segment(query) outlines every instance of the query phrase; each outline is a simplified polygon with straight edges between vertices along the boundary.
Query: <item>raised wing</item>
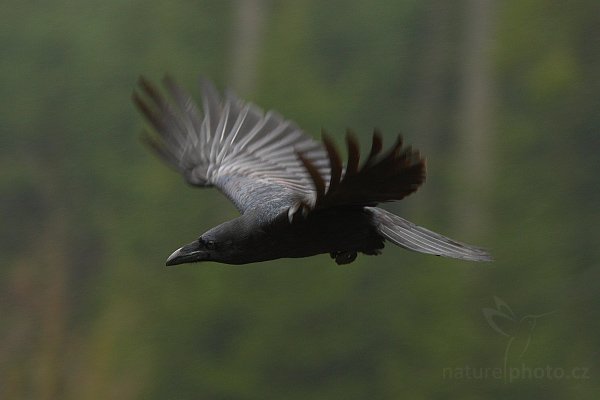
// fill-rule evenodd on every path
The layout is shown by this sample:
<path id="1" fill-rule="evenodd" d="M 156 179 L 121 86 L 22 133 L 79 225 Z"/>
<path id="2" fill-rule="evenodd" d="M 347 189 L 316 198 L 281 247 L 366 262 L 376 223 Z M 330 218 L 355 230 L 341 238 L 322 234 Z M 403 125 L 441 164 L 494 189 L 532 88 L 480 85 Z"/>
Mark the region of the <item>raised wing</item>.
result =
<path id="1" fill-rule="evenodd" d="M 209 81 L 201 79 L 203 109 L 200 111 L 190 96 L 169 78 L 165 77 L 163 82 L 170 99 L 166 98 L 157 88 L 144 78 L 139 79 L 139 92 L 134 90 L 133 101 L 159 135 L 144 134 L 144 139 L 163 160 L 182 174 L 188 183 L 198 186 L 215 186 L 227 196 L 242 213 L 252 210 L 258 210 L 268 216 L 274 216 L 298 203 L 299 199 L 309 196 L 314 191 L 309 171 L 302 165 L 306 160 L 322 176 L 329 177 L 329 158 L 322 145 L 302 132 L 296 124 L 271 111 L 265 113 L 253 104 L 242 101 L 229 91 L 223 100 Z M 302 152 L 304 162 L 298 158 L 297 152 Z"/>
<path id="2" fill-rule="evenodd" d="M 382 137 L 376 130 L 373 135 L 371 150 L 369 155 L 363 165 L 359 167 L 360 153 L 358 143 L 354 136 L 349 132 L 346 137 L 348 149 L 348 161 L 344 170 L 341 158 L 332 141 L 324 134 L 323 139 L 329 159 L 330 169 L 327 174 L 322 174 L 319 166 L 313 163 L 310 156 L 298 150 L 298 156 L 311 176 L 315 190 L 304 201 L 302 211 L 307 211 L 336 206 L 371 206 L 378 203 L 401 199 L 417 190 L 420 185 L 425 181 L 426 173 L 426 163 L 418 151 L 414 151 L 410 146 L 404 147 L 400 136 L 388 152 L 382 155 Z"/>

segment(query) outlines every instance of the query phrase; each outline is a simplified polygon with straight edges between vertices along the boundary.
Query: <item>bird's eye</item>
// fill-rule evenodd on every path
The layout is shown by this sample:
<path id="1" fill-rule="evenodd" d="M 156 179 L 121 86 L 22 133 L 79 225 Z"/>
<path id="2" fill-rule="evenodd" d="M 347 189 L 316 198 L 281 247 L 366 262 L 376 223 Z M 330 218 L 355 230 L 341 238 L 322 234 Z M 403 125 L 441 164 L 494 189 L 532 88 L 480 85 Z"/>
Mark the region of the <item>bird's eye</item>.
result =
<path id="1" fill-rule="evenodd" d="M 215 248 L 215 242 L 211 240 L 209 240 L 205 242 L 205 244 L 206 248 L 210 250 L 214 250 Z"/>

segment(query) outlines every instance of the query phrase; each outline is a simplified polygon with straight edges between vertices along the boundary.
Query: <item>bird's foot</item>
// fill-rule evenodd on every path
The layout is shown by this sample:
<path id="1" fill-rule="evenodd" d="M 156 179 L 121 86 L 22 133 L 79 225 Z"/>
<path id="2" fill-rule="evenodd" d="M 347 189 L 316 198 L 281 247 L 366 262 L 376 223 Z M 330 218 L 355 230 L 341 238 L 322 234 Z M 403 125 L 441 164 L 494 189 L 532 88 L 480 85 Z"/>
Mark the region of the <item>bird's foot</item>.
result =
<path id="1" fill-rule="evenodd" d="M 348 264 L 352 262 L 356 259 L 357 255 L 357 251 L 338 251 L 334 252 L 330 252 L 331 259 L 335 259 L 335 262 L 339 265 L 343 265 Z"/>
<path id="2" fill-rule="evenodd" d="M 368 250 L 362 251 L 363 254 L 370 255 L 378 255 L 382 254 L 382 253 L 381 249 L 372 249 Z"/>

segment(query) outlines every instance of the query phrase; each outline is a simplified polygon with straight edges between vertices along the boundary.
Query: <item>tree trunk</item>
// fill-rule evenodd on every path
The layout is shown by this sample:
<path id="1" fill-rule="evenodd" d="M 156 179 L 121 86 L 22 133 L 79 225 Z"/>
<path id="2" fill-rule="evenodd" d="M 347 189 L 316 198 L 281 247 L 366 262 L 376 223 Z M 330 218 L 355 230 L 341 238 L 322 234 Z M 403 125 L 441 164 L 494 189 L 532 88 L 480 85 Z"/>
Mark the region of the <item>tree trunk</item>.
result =
<path id="1" fill-rule="evenodd" d="M 462 230 L 465 240 L 485 235 L 489 225 L 488 195 L 492 179 L 492 155 L 493 84 L 491 74 L 491 51 L 494 41 L 494 4 L 493 0 L 467 0 L 466 5 L 465 22 L 466 26 L 462 72 L 462 98 L 460 102 L 457 142 L 457 188 L 454 200 L 454 216 L 458 230 Z"/>
<path id="2" fill-rule="evenodd" d="M 230 76 L 230 83 L 237 93 L 243 97 L 248 95 L 255 89 L 257 74 L 259 57 L 262 41 L 262 35 L 266 11 L 264 0 L 238 0 L 236 8 L 236 16 L 234 20 L 234 33 L 233 37 Z"/>
<path id="3" fill-rule="evenodd" d="M 443 125 L 446 124 L 447 106 L 444 101 L 444 85 L 448 71 L 448 62 L 452 51 L 451 32 L 451 25 L 453 16 L 450 12 L 452 5 L 443 0 L 436 0 L 428 3 L 424 36 L 422 43 L 423 52 L 420 56 L 417 80 L 417 87 L 412 115 L 414 119 L 414 134 L 418 141 L 418 147 L 424 154 L 432 156 L 436 154 L 436 146 L 440 141 L 440 135 L 447 127 Z M 440 209 L 434 200 L 439 197 L 440 185 L 437 181 L 430 181 L 419 190 L 430 194 L 428 195 L 421 195 L 419 200 L 411 203 L 413 209 L 408 212 L 409 215 L 421 214 L 430 218 Z"/>

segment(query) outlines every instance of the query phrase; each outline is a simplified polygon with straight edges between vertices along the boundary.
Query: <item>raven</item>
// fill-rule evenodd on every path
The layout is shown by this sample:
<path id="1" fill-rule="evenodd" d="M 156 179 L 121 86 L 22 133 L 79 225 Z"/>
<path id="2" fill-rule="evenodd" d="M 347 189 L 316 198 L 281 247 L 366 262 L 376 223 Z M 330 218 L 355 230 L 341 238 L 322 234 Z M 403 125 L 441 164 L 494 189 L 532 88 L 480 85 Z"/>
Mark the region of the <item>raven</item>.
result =
<path id="1" fill-rule="evenodd" d="M 282 258 L 297 258 L 329 253 L 338 265 L 352 263 L 359 252 L 369 255 L 380 254 L 386 240 L 406 249 L 429 254 L 474 261 L 492 261 L 487 251 L 448 238 L 419 226 L 376 206 L 380 202 L 399 200 L 416 191 L 425 180 L 426 164 L 419 152 L 403 146 L 401 136 L 386 153 L 382 153 L 382 138 L 379 132 L 374 131 L 370 153 L 359 167 L 359 143 L 350 130 L 346 136 L 348 159 L 345 167 L 332 140 L 323 132 L 322 144 L 308 136 L 293 122 L 272 111 L 264 112 L 254 104 L 242 100 L 228 90 L 222 98 L 210 81 L 201 78 L 202 110 L 198 108 L 188 93 L 166 75 L 163 91 L 141 76 L 138 89 L 133 92 L 133 101 L 158 135 L 144 132 L 143 139 L 160 158 L 180 173 L 190 185 L 204 187 L 216 186 L 236 207 L 242 215 L 206 231 L 196 240 L 176 250 L 166 261 L 166 266 L 203 261 L 212 261 L 229 264 L 244 264 Z"/>

